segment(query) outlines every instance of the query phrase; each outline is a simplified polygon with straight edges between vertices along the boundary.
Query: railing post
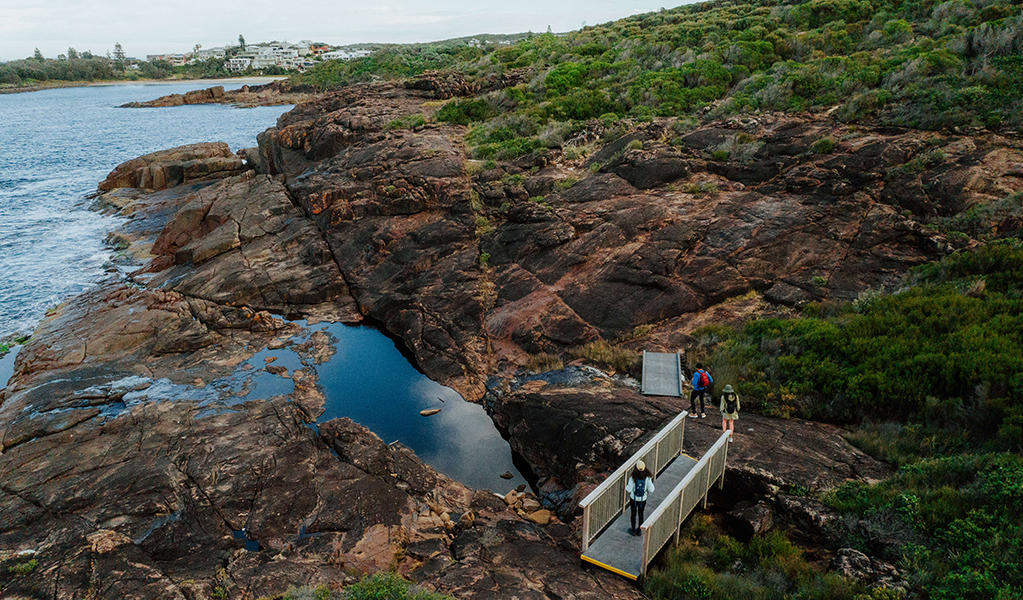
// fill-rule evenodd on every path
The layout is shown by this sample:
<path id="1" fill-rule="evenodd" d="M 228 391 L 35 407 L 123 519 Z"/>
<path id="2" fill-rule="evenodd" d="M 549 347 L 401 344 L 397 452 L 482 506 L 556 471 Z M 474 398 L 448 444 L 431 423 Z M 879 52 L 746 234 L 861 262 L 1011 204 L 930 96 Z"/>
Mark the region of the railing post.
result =
<path id="1" fill-rule="evenodd" d="M 657 474 L 660 465 L 659 460 L 659 454 L 660 440 L 658 443 L 654 445 L 653 478 L 656 482 Z"/>
<path id="2" fill-rule="evenodd" d="M 687 419 L 688 415 L 686 414 L 686 417 L 683 418 L 680 425 L 681 429 L 681 433 L 680 437 L 679 448 L 678 450 L 680 457 L 683 453 L 684 445 L 684 439 L 685 423 Z M 687 411 L 683 411 L 684 415 Z"/>
<path id="3" fill-rule="evenodd" d="M 583 524 L 582 551 L 584 552 L 588 549 L 590 530 L 590 504 L 584 507 Z"/>
<path id="4" fill-rule="evenodd" d="M 710 481 L 711 471 L 712 464 L 708 461 L 703 484 L 703 492 L 702 507 L 705 511 L 707 509 L 708 497 L 707 497 L 710 485 Z"/>
<path id="5" fill-rule="evenodd" d="M 680 542 L 680 531 L 683 517 L 682 516 L 683 512 L 685 491 L 683 487 L 682 493 L 679 494 L 678 503 L 678 516 L 674 530 L 674 544 L 677 548 Z"/>
<path id="6" fill-rule="evenodd" d="M 723 450 L 722 455 L 722 460 L 721 473 L 719 485 L 719 489 L 723 490 L 724 482 L 724 477 L 726 470 L 727 460 L 727 456 L 728 444 L 726 443 Z"/>
<path id="7" fill-rule="evenodd" d="M 649 528 L 642 528 L 643 545 L 642 547 L 641 570 L 641 574 L 644 578 L 647 573 L 649 546 Z"/>

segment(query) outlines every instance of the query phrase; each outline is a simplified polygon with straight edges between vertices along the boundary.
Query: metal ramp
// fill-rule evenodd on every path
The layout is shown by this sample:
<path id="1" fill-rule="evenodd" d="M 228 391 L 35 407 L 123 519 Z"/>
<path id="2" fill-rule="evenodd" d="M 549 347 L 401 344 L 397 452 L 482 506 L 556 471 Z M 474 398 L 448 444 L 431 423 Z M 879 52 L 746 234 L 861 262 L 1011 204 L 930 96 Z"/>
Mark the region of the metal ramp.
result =
<path id="1" fill-rule="evenodd" d="M 712 484 L 716 482 L 722 487 L 727 455 L 728 435 L 724 432 L 707 453 L 698 461 L 681 453 L 686 413 L 682 412 L 586 497 L 580 504 L 583 509 L 582 560 L 633 580 L 645 576 L 649 565 L 664 546 L 677 536 L 683 521 L 701 501 L 706 508 L 706 496 Z M 627 478 L 639 460 L 643 460 L 655 474 L 655 492 L 650 494 L 640 536 L 629 535 L 630 517 L 625 490 Z"/>
<path id="2" fill-rule="evenodd" d="M 645 395 L 670 396 L 677 397 L 683 396 L 683 377 L 681 365 L 681 355 L 677 353 L 659 353 L 643 351 L 643 357 L 641 393 Z"/>

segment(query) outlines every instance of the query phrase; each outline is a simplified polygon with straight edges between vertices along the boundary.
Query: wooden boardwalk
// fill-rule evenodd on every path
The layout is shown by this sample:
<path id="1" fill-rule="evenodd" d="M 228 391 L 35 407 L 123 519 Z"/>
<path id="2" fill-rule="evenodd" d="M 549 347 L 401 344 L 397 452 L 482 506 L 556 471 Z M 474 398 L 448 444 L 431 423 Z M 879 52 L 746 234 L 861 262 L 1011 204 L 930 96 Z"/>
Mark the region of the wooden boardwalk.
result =
<path id="1" fill-rule="evenodd" d="M 687 516 L 701 503 L 706 507 L 708 491 L 714 483 L 723 486 L 729 438 L 726 432 L 697 460 L 682 453 L 687 412 L 683 411 L 675 417 L 580 502 L 583 512 L 581 559 L 633 580 L 642 579 L 657 555 L 670 541 L 678 539 L 678 533 Z M 655 474 L 655 489 L 648 498 L 640 536 L 630 536 L 630 511 L 626 490 L 628 478 L 640 460 Z M 646 360 L 651 354 L 645 353 L 644 382 L 646 378 Z M 669 361 L 657 359 L 662 365 Z"/>
<path id="2" fill-rule="evenodd" d="M 628 578 L 635 580 L 644 572 L 643 557 L 643 537 L 629 535 L 630 511 L 627 506 L 620 516 L 610 523 L 607 527 L 581 556 L 582 560 L 596 565 Z M 672 491 L 699 461 L 685 455 L 680 455 L 671 462 L 655 481 L 655 491 L 649 495 L 644 517 L 649 517 L 658 506 L 669 497 Z"/>

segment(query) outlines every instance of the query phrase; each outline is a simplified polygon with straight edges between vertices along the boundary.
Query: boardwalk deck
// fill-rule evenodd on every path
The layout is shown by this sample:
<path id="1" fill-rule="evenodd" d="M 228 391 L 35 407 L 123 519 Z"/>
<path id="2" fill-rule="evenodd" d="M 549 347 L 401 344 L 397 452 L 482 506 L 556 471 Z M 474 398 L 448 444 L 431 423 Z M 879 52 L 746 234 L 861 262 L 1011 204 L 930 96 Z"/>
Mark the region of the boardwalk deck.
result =
<path id="1" fill-rule="evenodd" d="M 583 560 L 589 562 L 633 580 L 637 579 L 643 572 L 643 537 L 629 535 L 630 521 L 629 509 L 627 507 L 624 512 L 608 526 L 581 556 Z M 645 516 L 649 516 L 683 479 L 698 462 L 688 456 L 682 455 L 673 460 L 658 477 L 655 483 L 655 491 L 649 495 L 647 502 Z"/>
<path id="2" fill-rule="evenodd" d="M 651 395 L 679 397 L 683 395 L 680 356 L 676 353 L 658 353 L 643 351 L 643 361 L 641 391 L 644 395 Z"/>

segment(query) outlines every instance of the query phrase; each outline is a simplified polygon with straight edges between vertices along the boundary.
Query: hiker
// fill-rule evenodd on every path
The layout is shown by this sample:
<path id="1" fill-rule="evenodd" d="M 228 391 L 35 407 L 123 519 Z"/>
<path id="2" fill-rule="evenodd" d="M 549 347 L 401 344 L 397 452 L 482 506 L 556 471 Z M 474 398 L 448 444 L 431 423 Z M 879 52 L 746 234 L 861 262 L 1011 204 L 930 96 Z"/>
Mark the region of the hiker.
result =
<path id="1" fill-rule="evenodd" d="M 706 371 L 701 363 L 697 363 L 696 370 L 693 375 L 692 384 L 693 390 L 690 397 L 691 404 L 690 411 L 690 418 L 696 418 L 696 399 L 699 398 L 700 402 L 700 417 L 706 418 L 705 409 L 705 395 L 711 392 L 711 387 L 713 384 L 713 380 L 709 373 Z"/>
<path id="2" fill-rule="evenodd" d="M 634 536 L 640 536 L 640 530 L 637 524 L 641 526 L 644 519 L 644 511 L 648 494 L 654 491 L 654 484 L 651 472 L 646 470 L 645 462 L 640 459 L 626 484 L 626 490 L 630 499 L 630 520 L 631 526 L 629 533 Z"/>
<path id="3" fill-rule="evenodd" d="M 730 384 L 724 387 L 723 393 L 720 398 L 720 412 L 722 416 L 722 430 L 729 432 L 729 441 L 732 440 L 734 433 L 734 422 L 738 417 L 738 413 L 740 408 L 739 397 Z"/>

